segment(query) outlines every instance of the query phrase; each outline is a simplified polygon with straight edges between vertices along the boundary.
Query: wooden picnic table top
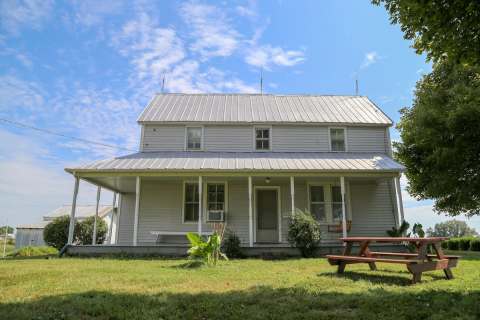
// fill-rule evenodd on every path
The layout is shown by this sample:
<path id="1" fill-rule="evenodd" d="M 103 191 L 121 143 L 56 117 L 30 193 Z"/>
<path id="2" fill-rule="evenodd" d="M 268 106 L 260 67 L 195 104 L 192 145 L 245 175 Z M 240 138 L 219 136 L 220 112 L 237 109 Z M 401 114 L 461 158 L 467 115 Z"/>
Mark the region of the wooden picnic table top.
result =
<path id="1" fill-rule="evenodd" d="M 424 238 L 402 237 L 346 237 L 344 238 L 339 238 L 344 242 L 382 242 L 386 243 L 405 242 L 413 242 L 417 243 L 421 242 L 426 243 L 432 243 L 444 241 L 449 239 L 446 237 L 430 237 Z"/>

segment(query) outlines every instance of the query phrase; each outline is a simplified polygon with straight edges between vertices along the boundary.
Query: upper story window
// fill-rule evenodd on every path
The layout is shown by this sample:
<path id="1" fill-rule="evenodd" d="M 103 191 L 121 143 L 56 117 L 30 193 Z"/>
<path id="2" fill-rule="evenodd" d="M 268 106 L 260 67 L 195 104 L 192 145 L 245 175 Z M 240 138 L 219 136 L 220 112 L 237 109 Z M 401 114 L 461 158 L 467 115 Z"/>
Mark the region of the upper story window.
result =
<path id="1" fill-rule="evenodd" d="M 345 133 L 345 129 L 343 128 L 330 128 L 330 141 L 331 151 L 339 152 L 346 151 Z"/>
<path id="2" fill-rule="evenodd" d="M 187 127 L 186 130 L 186 150 L 201 150 L 202 148 L 202 140 L 203 128 L 201 127 Z"/>
<path id="3" fill-rule="evenodd" d="M 271 146 L 271 129 L 269 128 L 255 128 L 255 150 L 260 151 L 266 151 L 270 150 Z"/>

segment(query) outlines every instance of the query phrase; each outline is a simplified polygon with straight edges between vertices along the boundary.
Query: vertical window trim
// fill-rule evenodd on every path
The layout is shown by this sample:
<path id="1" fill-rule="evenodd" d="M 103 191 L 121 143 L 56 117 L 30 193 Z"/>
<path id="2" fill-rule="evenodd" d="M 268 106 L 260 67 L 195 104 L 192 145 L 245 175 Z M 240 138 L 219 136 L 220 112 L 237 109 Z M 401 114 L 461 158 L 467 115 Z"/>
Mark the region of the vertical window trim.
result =
<path id="1" fill-rule="evenodd" d="M 186 203 L 185 199 L 186 193 L 186 185 L 189 184 L 194 184 L 198 185 L 198 181 L 190 180 L 185 180 L 183 181 L 182 200 L 182 224 L 198 224 L 198 219 L 195 221 L 186 221 L 185 218 L 185 207 Z"/>
<path id="2" fill-rule="evenodd" d="M 254 126 L 253 129 L 253 151 L 256 152 L 271 152 L 273 149 L 273 131 L 272 126 L 264 126 L 258 125 L 260 126 Z M 256 130 L 258 129 L 268 129 L 269 131 L 269 149 L 265 150 L 257 150 L 256 145 Z"/>
<path id="3" fill-rule="evenodd" d="M 203 151 L 204 149 L 204 126 L 196 125 L 198 126 L 185 126 L 185 130 L 184 149 L 186 151 Z M 201 130 L 201 135 L 200 144 L 201 144 L 199 149 L 189 149 L 188 146 L 188 129 L 190 128 L 200 128 Z"/>
<path id="4" fill-rule="evenodd" d="M 347 140 L 348 142 L 347 133 L 347 128 L 345 127 L 328 127 L 328 135 L 329 151 L 332 152 L 348 152 L 348 145 Z M 343 151 L 336 151 L 332 150 L 332 144 L 331 129 L 342 129 L 344 132 L 344 138 L 345 150 Z"/>

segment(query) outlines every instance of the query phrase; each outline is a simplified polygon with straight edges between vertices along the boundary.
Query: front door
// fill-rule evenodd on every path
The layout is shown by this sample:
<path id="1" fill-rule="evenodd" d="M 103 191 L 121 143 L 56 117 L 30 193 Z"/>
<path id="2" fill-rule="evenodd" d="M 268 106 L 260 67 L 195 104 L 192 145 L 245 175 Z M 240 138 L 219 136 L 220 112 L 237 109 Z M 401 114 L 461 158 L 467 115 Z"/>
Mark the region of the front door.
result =
<path id="1" fill-rule="evenodd" d="M 256 189 L 256 242 L 262 242 L 267 243 L 278 242 L 279 237 L 278 232 L 278 189 Z"/>

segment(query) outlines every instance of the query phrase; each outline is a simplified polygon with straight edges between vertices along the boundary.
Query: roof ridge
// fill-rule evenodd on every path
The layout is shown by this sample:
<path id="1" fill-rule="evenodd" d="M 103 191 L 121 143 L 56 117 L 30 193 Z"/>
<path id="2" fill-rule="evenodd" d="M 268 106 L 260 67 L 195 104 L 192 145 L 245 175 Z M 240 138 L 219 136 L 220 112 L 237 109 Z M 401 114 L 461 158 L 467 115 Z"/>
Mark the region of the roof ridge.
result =
<path id="1" fill-rule="evenodd" d="M 313 97 L 322 96 L 345 97 L 351 97 L 368 98 L 368 96 L 361 95 L 341 94 L 316 94 L 308 93 L 310 94 L 300 93 L 286 94 L 264 93 L 220 93 L 216 92 L 212 93 L 179 93 L 181 92 L 175 93 L 176 92 L 168 93 L 156 92 L 155 95 L 177 95 L 194 96 L 192 95 L 201 96 L 215 95 L 222 96 L 226 95 L 239 96 L 278 96 L 295 97 L 299 96 L 306 97 L 312 96 Z"/>

